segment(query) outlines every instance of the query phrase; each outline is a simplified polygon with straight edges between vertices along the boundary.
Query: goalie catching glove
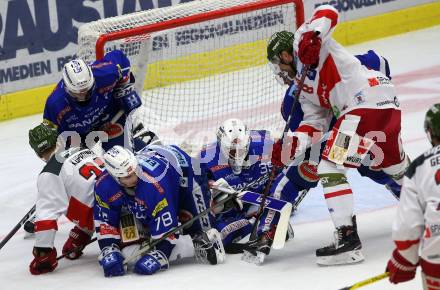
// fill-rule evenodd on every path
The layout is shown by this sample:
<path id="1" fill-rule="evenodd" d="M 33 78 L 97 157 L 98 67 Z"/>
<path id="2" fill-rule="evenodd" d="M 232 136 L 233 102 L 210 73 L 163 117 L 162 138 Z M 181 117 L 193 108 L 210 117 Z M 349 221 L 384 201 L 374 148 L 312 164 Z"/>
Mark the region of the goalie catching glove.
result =
<path id="1" fill-rule="evenodd" d="M 234 209 L 240 211 L 243 209 L 243 203 L 239 198 L 235 198 L 230 200 L 225 203 L 221 204 L 222 201 L 229 197 L 230 194 L 234 194 L 235 191 L 228 183 L 224 178 L 222 178 L 210 184 L 210 186 L 212 195 L 212 199 L 213 213 L 217 215 L 218 214 L 222 214 Z"/>

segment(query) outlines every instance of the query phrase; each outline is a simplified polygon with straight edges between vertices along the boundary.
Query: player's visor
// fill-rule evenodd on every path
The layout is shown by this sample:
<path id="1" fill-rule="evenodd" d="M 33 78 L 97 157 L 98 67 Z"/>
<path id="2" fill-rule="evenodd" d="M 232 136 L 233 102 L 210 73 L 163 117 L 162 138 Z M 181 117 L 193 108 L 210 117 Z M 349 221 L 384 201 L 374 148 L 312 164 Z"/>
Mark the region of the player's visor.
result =
<path id="1" fill-rule="evenodd" d="M 72 91 L 67 89 L 67 86 L 66 89 L 67 93 L 78 102 L 85 102 L 89 100 L 90 100 L 91 97 L 95 87 L 95 85 L 93 85 L 90 89 L 86 89 L 78 91 Z"/>

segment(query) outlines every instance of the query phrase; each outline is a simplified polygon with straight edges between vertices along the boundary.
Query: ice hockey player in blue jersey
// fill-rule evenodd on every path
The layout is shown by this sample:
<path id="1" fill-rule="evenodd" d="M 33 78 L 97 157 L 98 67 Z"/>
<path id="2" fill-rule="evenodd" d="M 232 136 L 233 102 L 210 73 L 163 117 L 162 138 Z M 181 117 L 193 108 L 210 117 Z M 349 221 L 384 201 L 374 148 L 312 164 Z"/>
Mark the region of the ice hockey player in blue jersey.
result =
<path id="1" fill-rule="evenodd" d="M 95 199 L 94 216 L 99 245 L 101 249 L 99 260 L 106 277 L 125 275 L 122 248 L 129 243 L 138 242 L 142 235 L 137 232 L 135 223 L 139 223 L 149 234 L 152 240 L 157 240 L 170 230 L 206 209 L 209 205 L 210 196 L 205 182 L 198 176 L 194 174 L 190 157 L 179 148 L 175 146 L 149 146 L 142 150 L 135 156 L 128 150 L 119 146 L 114 146 L 104 154 L 104 161 L 106 169 L 95 184 Z M 223 262 L 225 255 L 219 232 L 211 227 L 213 220 L 212 215 L 205 215 L 195 221 L 181 233 L 172 235 L 162 241 L 153 249 L 139 258 L 134 265 L 134 272 L 144 275 L 149 275 L 161 270 L 167 269 L 170 261 L 183 257 L 194 256 L 205 263 L 216 264 Z"/>
<path id="2" fill-rule="evenodd" d="M 124 145 L 124 127 L 127 117 L 137 108 L 141 106 L 141 100 L 134 88 L 134 78 L 130 70 L 130 62 L 121 50 L 115 50 L 108 53 L 100 60 L 94 62 L 89 65 L 83 59 L 76 59 L 69 62 L 65 65 L 62 72 L 63 77 L 48 98 L 45 105 L 43 116 L 45 123 L 57 129 L 59 134 L 69 131 L 73 131 L 78 133 L 83 143 L 89 142 L 90 147 L 94 139 L 86 140 L 87 135 L 93 131 L 104 131 L 108 136 L 108 141 L 102 143 L 103 149 L 108 149 L 115 145 Z M 125 128 L 132 131 L 136 128 Z M 77 142 L 72 138 L 71 142 Z"/>
<path id="3" fill-rule="evenodd" d="M 245 124 L 239 119 L 228 119 L 217 129 L 217 141 L 206 146 L 200 153 L 201 166 L 205 168 L 212 191 L 213 203 L 215 204 L 227 197 L 227 193 L 214 189 L 218 187 L 228 187 L 237 190 L 246 189 L 254 192 L 261 193 L 266 185 L 272 165 L 270 160 L 273 142 L 269 131 L 261 130 L 249 130 Z M 235 199 L 214 210 L 216 215 L 217 229 L 221 232 L 226 252 L 231 253 L 241 252 L 242 245 L 236 243 L 251 232 L 252 210 L 239 200 Z M 297 196 L 298 188 L 284 173 L 280 173 L 270 188 L 271 195 L 279 198 L 283 195 L 289 195 L 289 199 L 293 199 Z M 247 186 L 255 182 L 252 187 Z M 294 197 L 290 198 L 293 193 Z"/>

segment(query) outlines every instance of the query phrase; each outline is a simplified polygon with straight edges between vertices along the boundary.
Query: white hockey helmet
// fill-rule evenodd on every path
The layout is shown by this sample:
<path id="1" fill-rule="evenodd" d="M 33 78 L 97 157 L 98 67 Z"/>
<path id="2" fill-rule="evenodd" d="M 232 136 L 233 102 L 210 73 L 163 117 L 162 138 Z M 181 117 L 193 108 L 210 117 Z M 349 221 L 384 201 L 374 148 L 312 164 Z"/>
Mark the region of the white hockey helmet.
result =
<path id="1" fill-rule="evenodd" d="M 135 172 L 137 168 L 138 164 L 137 160 L 133 153 L 127 149 L 126 149 L 121 146 L 118 145 L 114 146 L 105 153 L 103 157 L 106 170 L 114 177 L 117 179 L 122 177 L 126 177 Z"/>
<path id="2" fill-rule="evenodd" d="M 71 96 L 77 101 L 82 102 L 87 101 L 91 96 L 92 89 L 94 85 L 95 81 L 92 71 L 89 65 L 86 64 L 84 60 L 80 59 L 75 59 L 65 64 L 62 72 L 63 76 L 64 87 L 67 93 Z"/>
<path id="3" fill-rule="evenodd" d="M 217 138 L 222 154 L 228 157 L 228 161 L 232 168 L 235 174 L 239 174 L 243 165 L 245 159 L 248 154 L 250 142 L 250 135 L 249 131 L 247 127 L 241 120 L 237 119 L 228 119 L 218 128 L 217 133 Z"/>

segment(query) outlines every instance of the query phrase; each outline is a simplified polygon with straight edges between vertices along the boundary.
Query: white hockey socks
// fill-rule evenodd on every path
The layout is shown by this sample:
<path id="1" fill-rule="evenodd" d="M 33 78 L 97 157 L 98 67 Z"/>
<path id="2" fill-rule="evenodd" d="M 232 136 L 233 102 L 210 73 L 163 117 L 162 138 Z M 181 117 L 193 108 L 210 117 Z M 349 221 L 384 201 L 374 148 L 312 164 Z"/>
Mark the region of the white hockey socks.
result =
<path id="1" fill-rule="evenodd" d="M 352 191 L 348 183 L 343 169 L 339 169 L 332 163 L 323 159 L 318 168 L 318 172 L 324 191 L 324 195 L 328 208 L 335 227 L 337 228 L 344 225 L 352 225 L 353 206 L 353 196 Z"/>

